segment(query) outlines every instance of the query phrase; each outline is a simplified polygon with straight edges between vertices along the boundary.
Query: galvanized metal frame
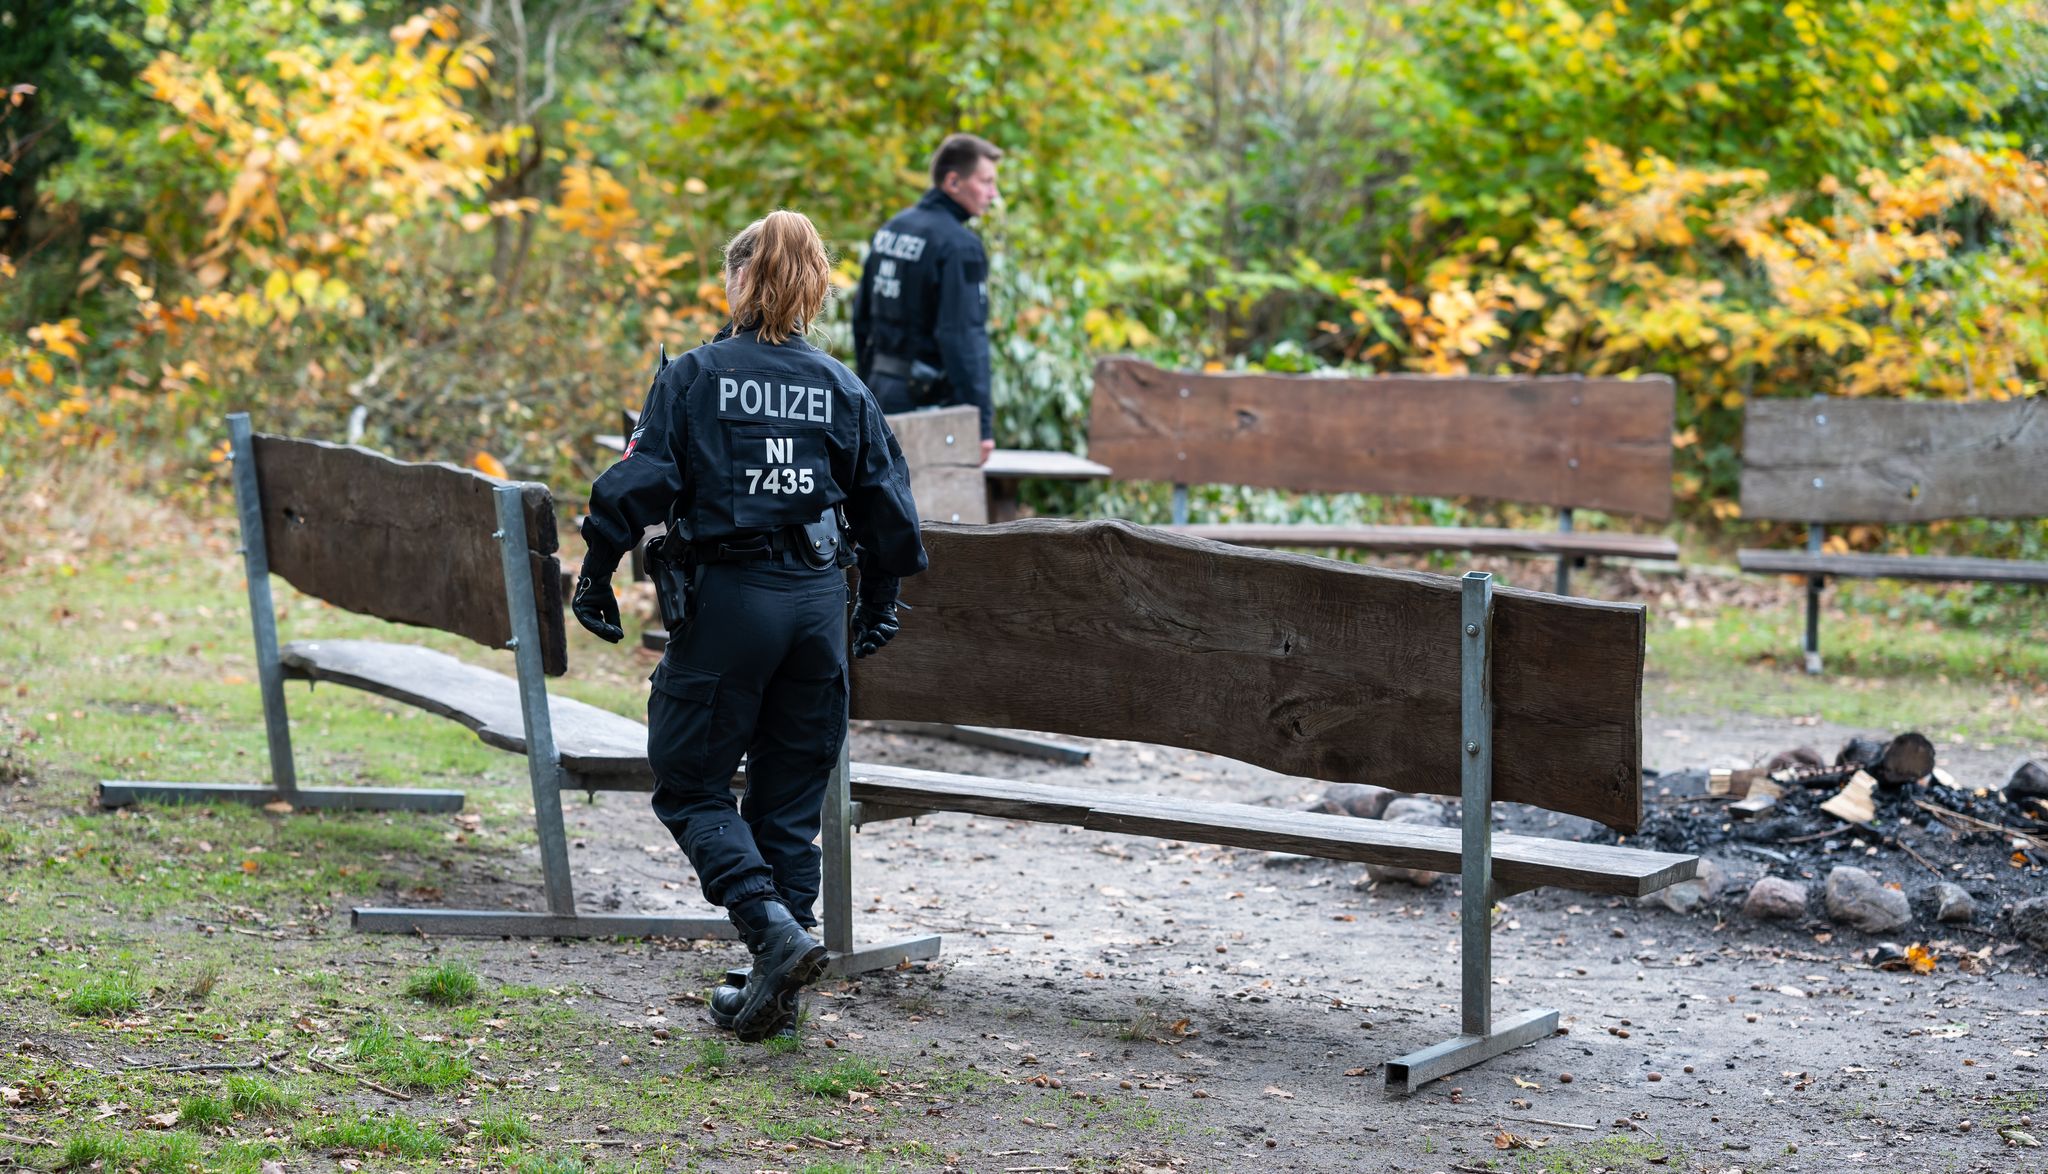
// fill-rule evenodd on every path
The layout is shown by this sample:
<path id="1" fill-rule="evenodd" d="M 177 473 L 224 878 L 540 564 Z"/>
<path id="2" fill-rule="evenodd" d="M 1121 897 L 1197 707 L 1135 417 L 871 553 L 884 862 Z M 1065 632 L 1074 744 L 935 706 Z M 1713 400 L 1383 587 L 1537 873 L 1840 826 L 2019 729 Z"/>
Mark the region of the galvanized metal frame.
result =
<path id="1" fill-rule="evenodd" d="M 513 632 L 506 645 L 514 652 L 547 911 L 541 912 L 382 908 L 352 909 L 352 925 L 359 932 L 578 938 L 657 936 L 730 940 L 737 932 L 724 916 L 695 917 L 577 912 L 561 802 L 563 791 L 577 789 L 577 780 L 561 764 L 552 729 L 520 488 L 509 484 L 494 490 L 502 565 Z M 845 975 L 937 956 L 941 939 L 930 935 L 858 948 L 853 943 L 851 868 L 852 813 L 848 741 L 843 735 L 838 759 L 828 782 L 823 815 L 822 918 L 832 973 Z"/>
<path id="2" fill-rule="evenodd" d="M 1456 1037 L 1387 1062 L 1384 1081 L 1388 1090 L 1406 1095 L 1427 1083 L 1553 1033 L 1560 1015 L 1556 1009 L 1531 1009 L 1496 1023 L 1491 1006 L 1492 965 L 1491 940 L 1492 905 L 1505 891 L 1493 881 L 1491 829 L 1492 700 L 1491 641 L 1493 618 L 1491 575 L 1471 571 L 1464 576 L 1461 612 L 1461 805 L 1462 809 L 1461 1032 Z"/>
<path id="3" fill-rule="evenodd" d="M 102 807 L 119 807 L 141 802 L 180 803 L 227 801 L 255 804 L 288 803 L 294 808 L 340 810 L 406 810 L 435 813 L 460 811 L 465 800 L 461 791 L 413 788 L 301 788 L 297 784 L 263 520 L 263 508 L 253 449 L 253 433 L 248 412 L 229 414 L 230 458 L 267 741 L 271 780 L 270 785 L 103 780 L 96 798 Z"/>
<path id="4" fill-rule="evenodd" d="M 1568 553 L 1559 556 L 1556 570 L 1555 593 L 1561 595 L 1570 595 L 1570 574 L 1577 557 Z M 1569 507 L 1561 507 L 1559 511 L 1559 523 L 1558 530 L 1560 534 L 1571 534 L 1574 529 L 1573 509 Z"/>
<path id="5" fill-rule="evenodd" d="M 561 763 L 553 734 L 520 485 L 499 485 L 493 491 L 498 528 L 492 535 L 499 545 L 512 634 L 505 645 L 514 653 L 542 873 L 546 912 L 362 907 L 351 910 L 352 926 L 359 932 L 502 936 L 593 937 L 667 936 L 689 938 L 732 938 L 736 933 L 725 917 L 684 917 L 630 914 L 583 914 L 576 911 L 561 795 L 575 783 Z"/>
<path id="6" fill-rule="evenodd" d="M 1813 573 L 1806 578 L 1805 668 L 1807 673 L 1818 676 L 1822 671 L 1822 659 L 1819 646 L 1819 627 L 1821 594 L 1825 584 L 1825 576 Z M 1807 553 L 1817 556 L 1823 553 L 1825 541 L 1825 525 L 1814 522 L 1808 526 Z"/>

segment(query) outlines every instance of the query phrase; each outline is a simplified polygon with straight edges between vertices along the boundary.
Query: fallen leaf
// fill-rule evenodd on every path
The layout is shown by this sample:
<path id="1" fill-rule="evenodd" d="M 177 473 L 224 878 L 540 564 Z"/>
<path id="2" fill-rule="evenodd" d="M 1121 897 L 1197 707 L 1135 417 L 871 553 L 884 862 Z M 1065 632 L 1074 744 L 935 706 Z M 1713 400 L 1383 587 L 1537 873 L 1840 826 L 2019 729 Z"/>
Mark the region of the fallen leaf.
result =
<path id="1" fill-rule="evenodd" d="M 1501 1150 L 1528 1149 L 1532 1150 L 1542 1148 L 1547 1142 L 1522 1135 L 1518 1135 L 1503 1129 L 1494 1138 L 1495 1148 Z"/>
<path id="2" fill-rule="evenodd" d="M 1294 1094 L 1290 1092 L 1283 1090 L 1276 1086 L 1269 1085 L 1263 1090 L 1266 1095 L 1288 1100 L 1294 1099 Z"/>
<path id="3" fill-rule="evenodd" d="M 8 1085 L 0 1088 L 0 1102 L 8 1106 L 16 1106 L 22 1104 L 24 1099 L 23 1091 L 19 1086 Z"/>
<path id="4" fill-rule="evenodd" d="M 1518 1088 L 1534 1090 L 1541 1090 L 1542 1086 L 1538 1083 L 1524 1080 L 1518 1076 L 1512 1076 L 1511 1079 Z"/>
<path id="5" fill-rule="evenodd" d="M 1368 1069 L 1364 1067 L 1357 1067 L 1345 1071 L 1344 1075 L 1348 1077 L 1358 1077 L 1368 1075 Z"/>
<path id="6" fill-rule="evenodd" d="M 2020 1129 L 2009 1127 L 2003 1127 L 1998 1130 L 2000 1138 L 2009 1146 L 2029 1148 L 2041 1148 L 2042 1143 L 2029 1133 Z"/>
<path id="7" fill-rule="evenodd" d="M 180 1115 L 179 1110 L 173 1109 L 157 1114 L 144 1116 L 145 1123 L 154 1128 L 170 1129 L 177 1125 Z"/>

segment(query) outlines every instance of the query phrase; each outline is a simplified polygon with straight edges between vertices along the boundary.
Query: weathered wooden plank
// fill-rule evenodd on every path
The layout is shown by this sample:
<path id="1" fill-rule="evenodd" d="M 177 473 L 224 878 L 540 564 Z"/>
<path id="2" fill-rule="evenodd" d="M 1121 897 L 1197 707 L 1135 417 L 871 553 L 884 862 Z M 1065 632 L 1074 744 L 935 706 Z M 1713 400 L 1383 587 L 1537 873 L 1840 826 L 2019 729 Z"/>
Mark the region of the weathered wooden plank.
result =
<path id="1" fill-rule="evenodd" d="M 474 471 L 438 463 L 407 463 L 364 448 L 259 434 L 254 441 L 270 569 L 304 592 L 345 608 L 389 620 L 449 631 L 494 648 L 503 648 L 511 633 L 492 490 L 503 482 Z M 558 675 L 566 670 L 566 641 L 552 496 L 542 484 L 522 483 L 545 671 Z"/>
<path id="2" fill-rule="evenodd" d="M 1611 511 L 1661 519 L 1670 515 L 1674 389 L 1666 376 L 1627 380 L 1575 377 L 1438 377 L 1398 375 L 1335 379 L 1264 374 L 1175 372 L 1130 359 L 1104 359 L 1096 365 L 1088 451 L 1126 479 L 1250 485 L 1309 492 L 1354 492 L 1476 497 Z"/>
<path id="3" fill-rule="evenodd" d="M 1112 475 L 1112 469 L 1106 465 L 1068 452 L 1047 450 L 1015 450 L 996 448 L 982 468 L 986 477 L 995 480 L 1032 478 L 1066 480 L 1086 480 L 1106 478 Z"/>
<path id="4" fill-rule="evenodd" d="M 1744 571 L 1808 575 L 1818 574 L 1832 577 L 2035 583 L 2048 583 L 2048 563 L 1973 557 L 1810 554 L 1800 551 L 1745 549 L 1738 552 L 1739 564 Z"/>
<path id="5" fill-rule="evenodd" d="M 1113 521 L 1065 522 L 1033 519 L 983 527 L 932 525 L 925 533 L 932 568 L 904 585 L 912 609 L 886 652 L 855 663 L 855 717 L 961 723 L 1143 741 L 1216 752 L 1293 775 L 1449 795 L 1459 793 L 1459 585 L 1455 579 L 1224 545 Z M 1642 608 L 1502 589 L 1495 592 L 1495 797 L 1582 815 L 1631 831 L 1640 820 L 1640 696 L 1645 624 Z"/>
<path id="6" fill-rule="evenodd" d="M 1959 517 L 2033 517 L 2048 515 L 2048 399 L 2036 397 L 2023 400 L 1963 403 L 1859 399 L 1757 400 L 1746 406 L 1741 502 L 1745 517 L 1808 522 L 1908 522 Z"/>
<path id="7" fill-rule="evenodd" d="M 362 640 L 319 640 L 291 642 L 280 650 L 287 677 L 336 683 L 381 695 L 458 722 L 474 731 L 485 744 L 521 755 L 527 750 L 517 679 L 424 647 Z M 589 775 L 627 776 L 646 780 L 634 789 L 652 789 L 652 776 L 646 764 L 647 728 L 639 721 L 552 692 L 549 698 L 551 726 L 563 767 Z"/>
<path id="8" fill-rule="evenodd" d="M 1163 796 L 1137 795 L 871 765 L 854 769 L 852 792 L 856 801 L 927 811 L 954 811 L 994 818 L 1079 825 L 1095 830 L 1294 853 L 1330 859 L 1457 873 L 1460 860 L 1462 831 L 1455 827 L 1434 827 Z M 1519 889 L 1548 885 L 1595 893 L 1641 896 L 1695 875 L 1697 857 L 1500 833 L 1494 838 L 1495 876 L 1502 884 Z"/>
<path id="9" fill-rule="evenodd" d="M 1237 545 L 1269 547 L 1361 549 L 1392 553 L 1418 553 L 1447 550 L 1538 555 L 1576 555 L 1676 560 L 1680 552 L 1675 541 L 1665 536 L 1602 531 L 1547 532 L 1492 528 L 1362 525 L 1212 523 L 1169 527 L 1171 531 Z"/>
<path id="10" fill-rule="evenodd" d="M 988 521 L 985 481 L 980 465 L 978 410 L 968 405 L 933 410 L 895 414 L 887 418 L 905 457 L 921 519 L 976 524 Z"/>

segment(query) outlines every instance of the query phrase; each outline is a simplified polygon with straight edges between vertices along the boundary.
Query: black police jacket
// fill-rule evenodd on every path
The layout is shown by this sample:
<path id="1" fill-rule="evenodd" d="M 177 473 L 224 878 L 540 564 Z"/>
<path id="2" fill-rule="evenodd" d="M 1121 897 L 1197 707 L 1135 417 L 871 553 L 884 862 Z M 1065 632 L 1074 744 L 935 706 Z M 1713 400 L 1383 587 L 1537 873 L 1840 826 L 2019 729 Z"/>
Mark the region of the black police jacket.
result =
<path id="1" fill-rule="evenodd" d="M 666 521 L 672 504 L 697 543 L 747 538 L 817 520 L 826 508 L 842 504 L 858 546 L 864 594 L 927 566 L 906 463 L 873 395 L 846 366 L 797 337 L 776 345 L 730 327 L 713 341 L 677 357 L 658 372 L 624 456 L 595 481 L 582 536 L 593 547 L 617 554 L 633 548 L 646 528 Z"/>
<path id="2" fill-rule="evenodd" d="M 873 236 L 851 315 L 861 378 L 871 378 L 875 356 L 886 355 L 927 363 L 943 371 L 950 386 L 943 402 L 976 405 L 981 415 L 981 438 L 993 438 L 989 343 L 987 333 L 987 259 L 980 238 L 966 227 L 967 211 L 943 192 L 933 188 L 916 205 L 893 218 Z"/>

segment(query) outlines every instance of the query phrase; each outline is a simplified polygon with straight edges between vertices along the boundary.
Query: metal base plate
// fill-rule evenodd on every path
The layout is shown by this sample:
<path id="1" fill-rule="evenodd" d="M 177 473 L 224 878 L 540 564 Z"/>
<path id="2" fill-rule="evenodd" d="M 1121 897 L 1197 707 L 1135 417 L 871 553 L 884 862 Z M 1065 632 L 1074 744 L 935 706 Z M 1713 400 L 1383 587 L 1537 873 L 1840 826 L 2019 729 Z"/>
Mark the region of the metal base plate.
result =
<path id="1" fill-rule="evenodd" d="M 1483 1036 L 1462 1035 L 1387 1062 L 1385 1073 L 1386 1089 L 1400 1095 L 1407 1095 L 1436 1078 L 1465 1069 L 1514 1048 L 1540 1040 L 1554 1033 L 1561 1015 L 1556 1009 L 1537 1009 L 1524 1012 L 1496 1023 L 1493 1032 Z"/>
<path id="2" fill-rule="evenodd" d="M 827 973 L 840 978 L 875 970 L 892 969 L 906 962 L 935 958 L 940 954 L 941 938 L 937 935 L 905 939 L 833 954 L 827 968 Z"/>
<path id="3" fill-rule="evenodd" d="M 269 786 L 234 784 L 150 782 L 105 779 L 98 786 L 97 803 L 105 809 L 147 802 L 168 804 L 234 802 L 261 805 L 284 801 L 297 809 L 449 813 L 463 810 L 465 796 L 462 791 L 406 788 L 299 788 L 287 794 Z"/>
<path id="4" fill-rule="evenodd" d="M 377 908 L 358 908 L 351 910 L 352 927 L 358 932 L 438 935 L 589 938 L 612 937 L 664 937 L 684 939 L 734 939 L 737 931 L 725 917 L 684 917 L 626 914 L 591 914 L 561 915 L 508 911 Z"/>

